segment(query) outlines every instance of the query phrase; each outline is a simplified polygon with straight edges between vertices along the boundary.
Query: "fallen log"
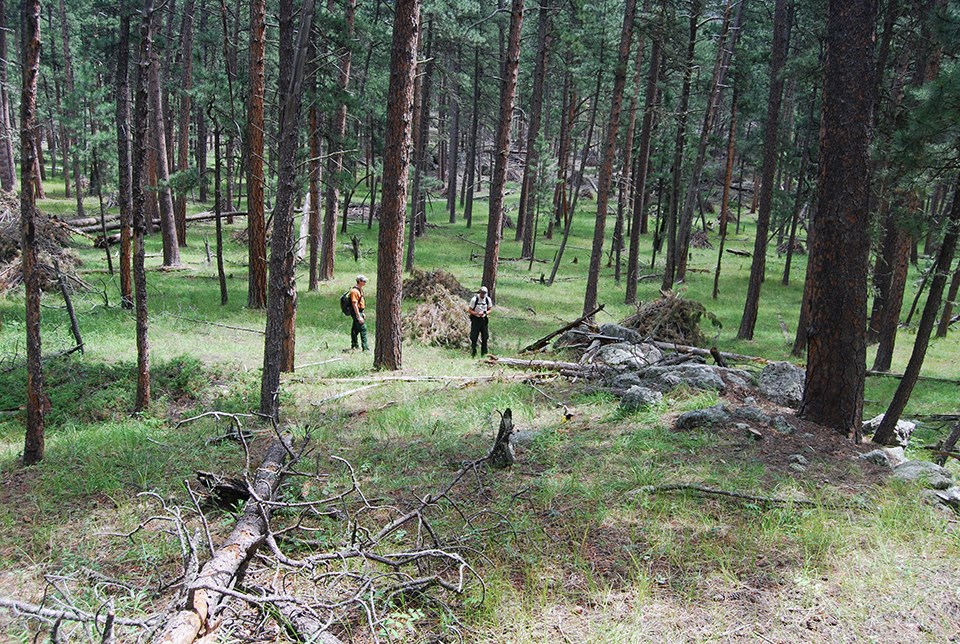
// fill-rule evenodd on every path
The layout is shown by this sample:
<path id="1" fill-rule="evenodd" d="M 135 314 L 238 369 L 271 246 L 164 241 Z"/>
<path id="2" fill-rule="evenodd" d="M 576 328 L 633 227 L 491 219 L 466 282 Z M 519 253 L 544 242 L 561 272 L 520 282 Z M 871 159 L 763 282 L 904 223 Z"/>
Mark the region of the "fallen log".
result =
<path id="1" fill-rule="evenodd" d="M 546 346 L 551 339 L 577 326 L 587 319 L 593 318 L 593 316 L 604 308 L 604 304 L 601 304 L 591 312 L 579 318 L 559 329 L 541 338 L 530 345 L 522 349 L 519 353 L 521 354 L 536 351 Z"/>
<path id="2" fill-rule="evenodd" d="M 870 370 L 866 370 L 866 376 L 873 377 L 889 377 L 897 379 L 903 379 L 904 373 Z M 918 380 L 960 385 L 960 380 L 933 376 L 919 375 Z"/>
<path id="3" fill-rule="evenodd" d="M 241 570 L 255 553 L 266 537 L 267 525 L 272 507 L 269 503 L 260 502 L 272 500 L 282 478 L 281 469 L 286 456 L 290 453 L 289 437 L 284 436 L 271 443 L 251 485 L 251 497 L 236 525 L 225 542 L 202 568 L 197 578 L 189 584 L 186 605 L 168 621 L 162 633 L 155 641 L 159 644 L 191 644 L 216 612 L 224 598 L 224 593 L 216 589 L 228 589 L 241 575 Z"/>
<path id="4" fill-rule="evenodd" d="M 105 226 L 101 227 L 99 218 L 86 218 L 74 220 L 67 224 L 71 231 L 83 234 L 117 230 L 121 227 L 119 217 L 110 217 L 105 220 Z M 189 215 L 185 218 L 187 222 L 193 222 L 215 220 L 218 214 L 206 211 L 193 215 Z M 233 211 L 221 213 L 220 218 L 223 219 L 229 217 L 239 217 L 246 216 L 246 211 Z M 155 219 L 154 223 L 159 226 L 159 219 Z"/>
<path id="5" fill-rule="evenodd" d="M 528 369 L 552 371 L 558 372 L 565 376 L 590 378 L 603 376 L 612 370 L 608 367 L 595 364 L 584 364 L 560 361 L 536 360 L 527 360 L 488 356 L 488 361 L 493 364 Z"/>
<path id="6" fill-rule="evenodd" d="M 710 349 L 706 349 L 673 343 L 657 341 L 652 341 L 653 344 L 662 350 L 674 350 L 680 353 L 688 353 L 701 356 L 708 358 L 714 357 L 715 348 Z M 762 364 L 767 364 L 771 360 L 757 356 L 753 356 L 717 351 L 717 353 L 723 360 L 735 362 L 756 362 Z"/>

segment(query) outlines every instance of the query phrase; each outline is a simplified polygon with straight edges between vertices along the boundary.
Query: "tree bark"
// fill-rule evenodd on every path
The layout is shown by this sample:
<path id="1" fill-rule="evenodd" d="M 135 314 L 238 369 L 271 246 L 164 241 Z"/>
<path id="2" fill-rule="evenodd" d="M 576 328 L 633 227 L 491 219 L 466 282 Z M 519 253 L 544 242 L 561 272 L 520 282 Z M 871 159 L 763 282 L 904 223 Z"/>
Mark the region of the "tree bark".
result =
<path id="1" fill-rule="evenodd" d="M 420 0 L 397 0 L 395 4 L 393 35 L 391 49 L 390 76 L 387 105 L 387 122 L 384 146 L 384 163 L 379 242 L 376 313 L 377 327 L 374 350 L 374 368 L 398 370 L 402 362 L 402 332 L 401 317 L 403 238 L 406 204 L 406 191 L 410 150 L 414 83 L 420 24 Z"/>
<path id="2" fill-rule="evenodd" d="M 38 266 L 37 235 L 35 222 L 36 206 L 34 195 L 35 167 L 34 131 L 37 126 L 37 85 L 40 67 L 40 0 L 23 0 L 21 4 L 22 50 L 21 64 L 22 80 L 20 114 L 21 136 L 21 194 L 20 198 L 22 271 L 25 290 L 25 303 L 27 394 L 26 423 L 23 463 L 29 466 L 42 460 L 44 453 L 44 408 L 48 404 L 44 389 L 41 356 L 41 277 Z"/>
<path id="3" fill-rule="evenodd" d="M 729 220 L 730 190 L 735 154 L 735 148 L 739 91 L 739 86 L 735 83 L 731 101 L 731 110 L 725 171 L 719 223 L 719 232 L 718 255 L 713 284 L 712 299 L 717 299 L 719 292 L 719 279 Z"/>
<path id="4" fill-rule="evenodd" d="M 799 414 L 802 418 L 834 429 L 859 441 L 863 405 L 866 347 L 864 332 L 866 324 L 866 300 L 869 241 L 867 171 L 870 136 L 870 110 L 873 103 L 873 86 L 862 81 L 873 77 L 874 65 L 873 27 L 877 9 L 875 0 L 852 3 L 841 0 L 828 0 L 823 115 L 821 121 L 816 233 L 808 262 L 809 311 L 806 386 Z"/>
<path id="5" fill-rule="evenodd" d="M 453 48 L 450 57 L 450 69 L 451 85 L 449 93 L 449 118 L 450 122 L 449 139 L 449 154 L 447 180 L 447 206 L 449 213 L 449 223 L 454 224 L 456 220 L 457 183 L 459 168 L 460 109 L 459 104 L 460 95 L 459 78 L 459 63 L 461 51 L 459 44 Z"/>
<path id="6" fill-rule="evenodd" d="M 148 330 L 148 316 L 144 237 L 147 231 L 148 212 L 144 187 L 148 168 L 148 145 L 152 139 L 149 122 L 149 102 L 150 50 L 152 43 L 153 0 L 144 0 L 141 24 L 134 125 L 132 174 L 133 276 L 135 298 L 137 349 L 137 388 L 134 411 L 143 412 L 149 404 L 151 395 L 150 356 Z"/>
<path id="7" fill-rule="evenodd" d="M 282 101 L 279 122 L 280 139 L 278 153 L 280 162 L 277 197 L 273 214 L 273 233 L 271 241 L 269 284 L 260 403 L 260 413 L 279 419 L 279 377 L 285 361 L 292 371 L 293 355 L 293 325 L 296 307 L 296 289 L 294 279 L 294 260 L 296 252 L 293 236 L 293 209 L 296 192 L 298 132 L 305 60 L 308 56 L 314 9 L 314 0 L 306 0 L 301 10 L 299 30 L 295 50 L 293 44 L 294 36 L 293 21 L 294 17 L 293 0 L 280 0 L 280 97 Z"/>
<path id="8" fill-rule="evenodd" d="M 597 296 L 600 268 L 603 251 L 605 226 L 613 173 L 613 165 L 616 148 L 617 135 L 629 61 L 634 21 L 636 12 L 636 0 L 626 0 L 613 87 L 611 98 L 611 107 L 597 189 L 597 208 L 592 249 L 588 272 L 583 311 L 585 315 L 597 307 Z"/>
<path id="9" fill-rule="evenodd" d="M 64 88 L 66 95 L 66 104 L 75 107 L 76 98 L 69 40 L 69 31 L 64 0 L 59 0 L 59 9 L 61 25 L 61 35 L 63 55 L 64 75 Z M 78 217 L 85 217 L 83 201 L 84 193 L 80 171 L 79 150 L 74 149 L 72 162 L 74 183 Z M 80 134 L 75 132 L 74 145 L 80 145 Z"/>
<path id="10" fill-rule="evenodd" d="M 120 254 L 121 307 L 125 309 L 133 309 L 131 262 L 132 185 L 130 138 L 130 102 L 129 79 L 130 15 L 121 2 L 120 31 L 120 39 L 117 52 L 116 91 L 115 95 L 116 109 L 118 164 L 118 198 L 119 204 L 121 245 Z"/>
<path id="11" fill-rule="evenodd" d="M 476 178 L 477 148 L 479 144 L 478 132 L 479 128 L 479 106 L 481 94 L 480 78 L 482 70 L 480 63 L 480 48 L 476 46 L 474 52 L 473 100 L 472 105 L 470 142 L 466 161 L 465 176 L 466 183 L 465 192 L 464 216 L 467 228 L 472 227 L 472 215 Z"/>
<path id="12" fill-rule="evenodd" d="M 532 258 L 533 242 L 533 215 L 538 183 L 537 168 L 539 164 L 539 140 L 544 99 L 544 84 L 551 41 L 550 8 L 550 0 L 541 0 L 538 17 L 538 45 L 535 63 L 526 145 L 526 159 L 522 181 L 520 207 L 517 219 L 516 240 L 522 240 L 521 258 Z"/>
<path id="13" fill-rule="evenodd" d="M 496 303 L 496 285 L 500 246 L 504 216 L 504 194 L 507 168 L 509 156 L 510 134 L 515 93 L 518 75 L 520 48 L 520 39 L 524 7 L 524 0 L 512 0 L 509 38 L 502 69 L 499 120 L 495 144 L 496 155 L 494 165 L 489 202 L 489 213 L 482 283 L 488 287 L 490 296 Z"/>
<path id="14" fill-rule="evenodd" d="M 917 335 L 908 365 L 880 425 L 874 435 L 873 441 L 882 444 L 890 444 L 896 425 L 902 414 L 919 377 L 922 365 L 938 312 L 960 232 L 960 177 L 959 175 L 954 190 L 953 202 L 947 223 L 947 227 L 934 268 L 934 275 L 917 331 Z"/>
<path id="15" fill-rule="evenodd" d="M 247 196 L 249 251 L 248 308 L 261 309 L 267 305 L 266 232 L 264 210 L 264 115 L 266 26 L 265 19 L 265 0 L 250 0 L 250 27 L 247 144 Z"/>
<path id="16" fill-rule="evenodd" d="M 319 118 L 319 110 L 316 103 L 318 67 L 316 61 L 318 53 L 315 38 L 311 40 L 311 54 L 307 60 L 308 70 L 307 76 L 311 95 L 308 120 L 308 142 L 310 159 L 309 164 L 309 185 L 308 189 L 309 211 L 308 235 L 309 243 L 309 283 L 308 290 L 312 292 L 318 290 L 319 284 L 319 260 L 321 240 L 320 211 L 320 182 L 321 176 Z"/>
<path id="17" fill-rule="evenodd" d="M 760 181 L 759 209 L 750 278 L 743 314 L 737 338 L 752 340 L 757 320 L 761 287 L 764 278 L 767 241 L 773 199 L 778 147 L 778 134 L 783 88 L 782 72 L 786 61 L 789 38 L 788 0 L 776 0 L 774 12 L 774 32 L 771 56 L 770 82 L 764 138 L 762 174 Z"/>
<path id="18" fill-rule="evenodd" d="M 8 80 L 7 67 L 6 32 L 6 14 L 4 0 L 0 0 L 0 187 L 5 191 L 11 191 L 16 189 L 15 181 L 16 179 L 12 129 L 10 115 L 10 103 L 7 85 Z"/>
<path id="19" fill-rule="evenodd" d="M 176 170 L 182 173 L 187 171 L 189 164 L 189 138 L 192 78 L 194 0 L 186 0 L 184 7 L 181 32 L 181 77 L 179 89 L 180 96 L 178 126 L 179 138 L 177 146 L 178 156 Z M 174 211 L 177 228 L 177 238 L 179 246 L 186 246 L 186 194 L 178 194 L 174 206 Z"/>
<path id="20" fill-rule="evenodd" d="M 877 329 L 878 346 L 873 367 L 876 371 L 890 370 L 899 322 L 899 314 L 901 310 L 909 265 L 910 250 L 914 241 L 910 233 L 899 226 L 896 221 L 890 220 L 886 231 L 883 252 L 885 265 L 888 271 L 884 300 Z"/>
<path id="21" fill-rule="evenodd" d="M 953 274 L 946 299 L 936 333 L 935 337 L 940 338 L 946 337 L 953 315 L 954 306 L 957 304 L 957 296 L 960 289 L 960 265 L 958 265 Z"/>

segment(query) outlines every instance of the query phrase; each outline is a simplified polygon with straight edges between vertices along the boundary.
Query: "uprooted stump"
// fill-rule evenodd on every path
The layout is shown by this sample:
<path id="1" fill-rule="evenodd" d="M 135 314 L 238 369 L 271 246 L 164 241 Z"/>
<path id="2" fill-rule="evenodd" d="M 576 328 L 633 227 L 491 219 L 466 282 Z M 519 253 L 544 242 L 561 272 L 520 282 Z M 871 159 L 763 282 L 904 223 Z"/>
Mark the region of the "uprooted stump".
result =
<path id="1" fill-rule="evenodd" d="M 672 292 L 668 292 L 659 299 L 639 305 L 636 312 L 621 322 L 622 326 L 635 330 L 643 336 L 662 341 L 686 345 L 701 346 L 705 343 L 705 338 L 700 326 L 702 318 L 707 317 L 715 326 L 719 326 L 719 321 L 698 302 L 682 298 Z"/>
<path id="2" fill-rule="evenodd" d="M 486 460 L 494 468 L 499 469 L 503 469 L 512 465 L 515 463 L 515 452 L 510 438 L 513 432 L 512 413 L 511 409 L 507 408 L 502 414 L 498 432 L 495 442 L 491 451 Z"/>
<path id="3" fill-rule="evenodd" d="M 425 292 L 422 303 L 416 306 L 410 315 L 405 316 L 403 322 L 404 334 L 407 339 L 415 340 L 425 345 L 453 348 L 465 348 L 469 342 L 470 325 L 464 300 L 439 283 L 433 285 Z"/>

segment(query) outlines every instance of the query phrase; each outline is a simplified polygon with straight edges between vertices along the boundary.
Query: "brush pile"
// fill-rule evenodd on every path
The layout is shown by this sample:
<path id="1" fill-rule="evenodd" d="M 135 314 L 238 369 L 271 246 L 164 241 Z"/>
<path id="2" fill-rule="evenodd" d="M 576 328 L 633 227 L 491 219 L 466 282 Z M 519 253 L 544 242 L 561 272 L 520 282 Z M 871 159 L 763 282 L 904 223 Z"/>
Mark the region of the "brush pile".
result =
<path id="1" fill-rule="evenodd" d="M 690 241 L 690 245 L 692 248 L 703 249 L 711 249 L 713 247 L 706 232 L 702 230 L 698 230 L 692 234 Z"/>
<path id="2" fill-rule="evenodd" d="M 79 260 L 67 247 L 72 237 L 67 226 L 57 219 L 37 210 L 35 217 L 36 235 L 39 265 L 42 275 L 41 286 L 45 291 L 55 287 L 57 279 L 54 263 L 58 263 L 61 270 L 68 271 L 79 265 Z M 20 203 L 16 193 L 0 191 L 0 294 L 4 294 L 22 283 L 23 278 L 20 254 L 21 248 L 21 230 Z"/>
<path id="3" fill-rule="evenodd" d="M 410 340 L 415 340 L 422 344 L 451 348 L 462 348 L 468 346 L 469 340 L 470 325 L 464 299 L 449 290 L 441 284 L 436 283 L 427 288 L 418 299 L 424 300 L 403 320 L 404 336 Z"/>
<path id="4" fill-rule="evenodd" d="M 698 302 L 684 299 L 672 292 L 667 292 L 659 299 L 639 305 L 635 313 L 621 322 L 623 326 L 637 331 L 640 335 L 661 341 L 693 346 L 704 346 L 705 338 L 700 326 L 702 317 L 706 317 L 717 327 L 720 322 Z"/>
<path id="5" fill-rule="evenodd" d="M 793 254 L 797 254 L 802 255 L 806 254 L 806 250 L 803 244 L 800 240 L 795 239 L 793 243 Z M 783 255 L 787 253 L 790 245 L 789 240 L 785 240 L 777 246 L 777 252 L 778 256 Z"/>
<path id="6" fill-rule="evenodd" d="M 403 298 L 421 301 L 426 301 L 432 297 L 436 286 L 440 286 L 452 294 L 466 299 L 470 297 L 472 292 L 464 287 L 453 275 L 441 269 L 426 271 L 414 269 L 411 277 L 403 281 Z"/>

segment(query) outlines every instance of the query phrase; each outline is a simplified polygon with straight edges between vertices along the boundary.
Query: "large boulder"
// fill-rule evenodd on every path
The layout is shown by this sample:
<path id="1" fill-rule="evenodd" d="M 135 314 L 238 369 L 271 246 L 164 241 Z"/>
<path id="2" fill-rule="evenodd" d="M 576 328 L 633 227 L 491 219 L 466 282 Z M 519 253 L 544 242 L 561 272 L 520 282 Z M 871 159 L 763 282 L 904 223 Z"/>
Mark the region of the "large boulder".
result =
<path id="1" fill-rule="evenodd" d="M 927 461 L 909 460 L 893 468 L 893 477 L 900 480 L 911 482 L 919 482 L 930 488 L 944 490 L 952 486 L 952 477 L 948 470 L 934 463 Z"/>
<path id="2" fill-rule="evenodd" d="M 625 342 L 621 342 L 603 346 L 598 351 L 594 359 L 596 362 L 600 362 L 618 370 L 640 370 L 658 362 L 662 359 L 662 352 L 652 344 L 633 344 Z"/>
<path id="3" fill-rule="evenodd" d="M 646 339 L 642 334 L 632 329 L 617 324 L 609 323 L 599 326 L 599 333 L 602 335 L 617 338 L 625 342 L 633 344 L 642 344 Z"/>
<path id="4" fill-rule="evenodd" d="M 680 365 L 655 366 L 647 368 L 642 374 L 641 378 L 644 385 L 656 390 L 665 392 L 673 389 L 682 384 L 694 389 L 721 391 L 726 386 L 718 372 L 718 368 L 709 365 L 689 363 L 679 364 Z"/>
<path id="5" fill-rule="evenodd" d="M 916 427 L 916 423 L 902 419 L 897 421 L 893 437 L 889 446 L 895 446 L 906 447 L 912 434 Z M 879 427 L 883 420 L 885 414 L 880 414 L 862 424 L 863 434 L 874 434 Z"/>
<path id="6" fill-rule="evenodd" d="M 730 422 L 731 416 L 723 403 L 708 408 L 687 412 L 679 416 L 676 422 L 677 429 L 692 429 L 721 427 Z"/>
<path id="7" fill-rule="evenodd" d="M 663 394 L 642 386 L 631 386 L 621 399 L 620 406 L 622 410 L 630 412 L 639 410 L 657 404 L 663 400 Z"/>
<path id="8" fill-rule="evenodd" d="M 792 408 L 798 408 L 802 400 L 805 380 L 805 371 L 789 362 L 776 362 L 766 365 L 760 374 L 758 388 L 763 395 L 775 403 Z"/>
<path id="9" fill-rule="evenodd" d="M 771 421 L 770 417 L 757 407 L 752 405 L 747 405 L 737 408 L 733 411 L 733 415 L 739 419 L 746 420 L 765 425 Z"/>
<path id="10" fill-rule="evenodd" d="M 893 468 L 907 461 L 901 446 L 896 448 L 880 448 L 858 455 L 858 459 L 872 463 L 876 465 Z"/>

